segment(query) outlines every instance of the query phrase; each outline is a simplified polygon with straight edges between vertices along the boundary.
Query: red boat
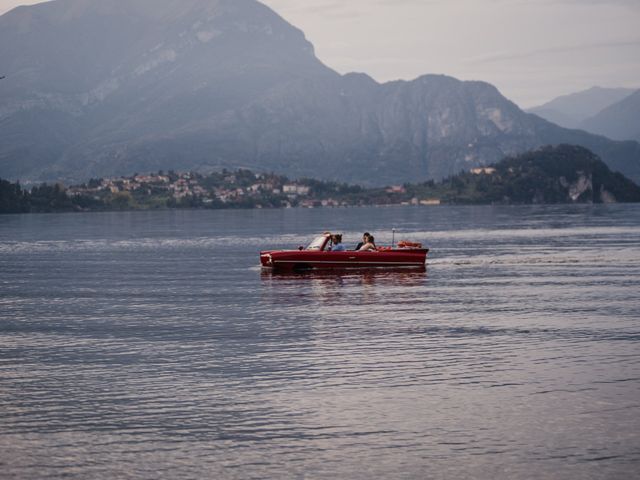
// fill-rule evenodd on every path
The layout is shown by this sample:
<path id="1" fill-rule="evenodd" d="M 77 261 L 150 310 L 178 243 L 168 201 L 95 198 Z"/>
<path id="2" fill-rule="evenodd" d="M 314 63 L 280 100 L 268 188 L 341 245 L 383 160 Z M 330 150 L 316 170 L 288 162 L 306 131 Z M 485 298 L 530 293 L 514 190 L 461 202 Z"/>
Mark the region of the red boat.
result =
<path id="1" fill-rule="evenodd" d="M 381 247 L 374 251 L 333 251 L 329 250 L 330 242 L 330 235 L 325 234 L 318 237 L 306 248 L 300 246 L 298 250 L 286 250 L 264 251 L 260 253 L 261 264 L 264 268 L 276 271 L 304 271 L 321 269 L 379 268 L 383 267 L 390 268 L 424 268 L 429 250 L 418 244 L 404 241 L 398 243 L 397 247 Z"/>

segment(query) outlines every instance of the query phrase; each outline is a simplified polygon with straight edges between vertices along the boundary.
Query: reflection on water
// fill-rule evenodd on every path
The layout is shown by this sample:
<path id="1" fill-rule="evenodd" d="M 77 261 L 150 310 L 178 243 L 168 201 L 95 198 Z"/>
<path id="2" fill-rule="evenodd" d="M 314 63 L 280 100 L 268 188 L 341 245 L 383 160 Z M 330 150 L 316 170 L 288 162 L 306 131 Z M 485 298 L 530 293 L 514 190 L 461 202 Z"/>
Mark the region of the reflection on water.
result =
<path id="1" fill-rule="evenodd" d="M 527 478 L 570 479 L 633 478 L 640 466 L 640 210 L 637 206 L 408 208 L 222 212 L 148 212 L 113 214 L 0 216 L 0 466 L 3 478 L 222 478 Z M 346 242 L 372 230 L 381 244 L 391 241 L 391 226 L 432 248 L 426 270 L 355 270 L 282 275 L 260 271 L 258 251 L 296 246 L 324 229 L 344 231 Z"/>
<path id="2" fill-rule="evenodd" d="M 310 282 L 331 283 L 336 281 L 339 283 L 347 282 L 352 280 L 357 281 L 361 284 L 372 284 L 379 283 L 389 285 L 406 285 L 422 283 L 427 279 L 427 268 L 425 267 L 399 268 L 373 268 L 318 270 L 302 272 L 275 272 L 269 269 L 261 269 L 261 277 L 264 282 L 276 282 L 275 285 L 294 285 L 298 286 L 301 282 Z"/>
<path id="3" fill-rule="evenodd" d="M 352 303 L 356 301 L 368 303 L 373 303 L 377 301 L 376 297 L 381 296 L 380 301 L 384 303 L 388 301 L 385 297 L 410 294 L 410 288 L 425 286 L 427 279 L 427 272 L 426 267 L 420 268 L 398 268 L 384 269 L 380 268 L 362 269 L 352 269 L 325 271 L 315 271 L 300 273 L 275 273 L 263 270 L 261 276 L 264 288 L 262 293 L 271 301 L 276 302 L 282 301 L 292 304 L 308 297 L 326 306 L 337 301 L 344 301 L 345 297 L 349 297 Z"/>

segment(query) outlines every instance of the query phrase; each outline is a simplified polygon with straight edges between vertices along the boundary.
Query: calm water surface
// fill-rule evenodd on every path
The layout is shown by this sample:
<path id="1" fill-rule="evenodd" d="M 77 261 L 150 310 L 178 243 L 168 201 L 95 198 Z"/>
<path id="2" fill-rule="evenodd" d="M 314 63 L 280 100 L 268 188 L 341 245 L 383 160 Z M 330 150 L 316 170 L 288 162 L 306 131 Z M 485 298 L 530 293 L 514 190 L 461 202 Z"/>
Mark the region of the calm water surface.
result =
<path id="1" fill-rule="evenodd" d="M 319 210 L 176 212 L 0 216 L 0 478 L 7 479 L 79 478 L 219 479 L 282 478 L 628 479 L 640 473 L 640 205 L 583 207 L 382 208 Z M 347 243 L 355 243 L 363 231 L 372 230 L 381 244 L 390 241 L 392 225 L 401 231 L 400 237 L 424 242 L 433 249 L 426 272 L 272 276 L 257 269 L 259 249 L 296 247 L 324 229 L 344 232 Z"/>

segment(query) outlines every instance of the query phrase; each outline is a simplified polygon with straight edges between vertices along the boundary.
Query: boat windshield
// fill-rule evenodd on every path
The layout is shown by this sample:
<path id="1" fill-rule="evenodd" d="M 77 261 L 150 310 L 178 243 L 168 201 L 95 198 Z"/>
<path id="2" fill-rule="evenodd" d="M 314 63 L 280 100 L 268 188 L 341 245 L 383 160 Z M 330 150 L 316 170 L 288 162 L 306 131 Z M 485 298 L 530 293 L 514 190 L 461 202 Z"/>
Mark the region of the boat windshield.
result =
<path id="1" fill-rule="evenodd" d="M 318 237 L 312 242 L 307 246 L 306 250 L 321 250 L 325 244 L 326 240 L 326 236 L 323 235 Z"/>

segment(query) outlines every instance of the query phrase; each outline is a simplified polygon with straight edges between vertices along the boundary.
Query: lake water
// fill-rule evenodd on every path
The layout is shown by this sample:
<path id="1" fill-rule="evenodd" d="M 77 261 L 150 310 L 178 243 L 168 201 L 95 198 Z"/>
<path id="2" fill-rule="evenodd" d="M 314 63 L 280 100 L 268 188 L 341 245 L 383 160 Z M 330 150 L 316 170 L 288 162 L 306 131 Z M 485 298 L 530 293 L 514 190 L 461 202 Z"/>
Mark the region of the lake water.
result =
<path id="1" fill-rule="evenodd" d="M 640 205 L 623 206 L 371 208 L 261 211 L 185 211 L 48 215 L 0 216 L 0 477 L 4 479 L 112 479 L 116 478 L 193 479 L 305 478 L 310 479 L 519 479 L 629 479 L 640 473 Z M 379 244 L 390 242 L 394 225 L 400 233 L 395 238 L 421 241 L 432 249 L 426 272 L 372 272 L 287 276 L 264 275 L 257 266 L 259 249 L 299 246 L 323 230 L 342 231 L 348 244 L 354 244 L 364 230 L 375 234 Z"/>

